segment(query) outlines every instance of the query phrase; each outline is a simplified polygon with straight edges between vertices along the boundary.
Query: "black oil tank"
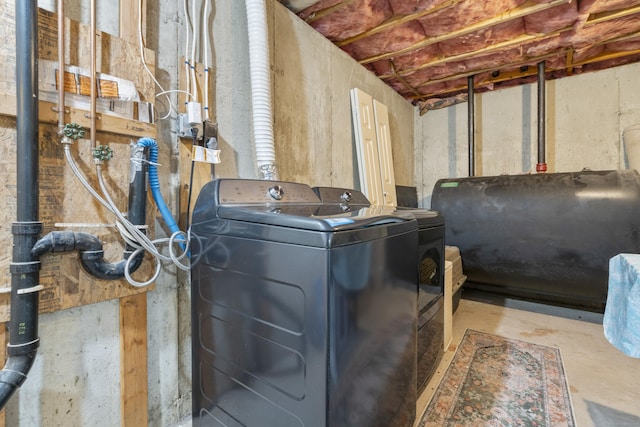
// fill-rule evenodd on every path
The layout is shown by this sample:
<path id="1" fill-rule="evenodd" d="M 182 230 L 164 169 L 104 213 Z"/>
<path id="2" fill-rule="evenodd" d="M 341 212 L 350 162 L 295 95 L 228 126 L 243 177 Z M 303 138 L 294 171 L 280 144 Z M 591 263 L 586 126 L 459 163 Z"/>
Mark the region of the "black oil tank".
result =
<path id="1" fill-rule="evenodd" d="M 614 170 L 565 173 L 444 179 L 436 183 L 432 198 L 432 209 L 442 212 L 447 222 L 445 244 L 460 247 L 465 274 L 469 277 L 465 287 L 476 287 L 516 296 L 520 296 L 542 301 L 602 311 L 606 302 L 609 259 L 619 253 L 637 253 L 640 249 L 640 175 L 634 170 Z"/>

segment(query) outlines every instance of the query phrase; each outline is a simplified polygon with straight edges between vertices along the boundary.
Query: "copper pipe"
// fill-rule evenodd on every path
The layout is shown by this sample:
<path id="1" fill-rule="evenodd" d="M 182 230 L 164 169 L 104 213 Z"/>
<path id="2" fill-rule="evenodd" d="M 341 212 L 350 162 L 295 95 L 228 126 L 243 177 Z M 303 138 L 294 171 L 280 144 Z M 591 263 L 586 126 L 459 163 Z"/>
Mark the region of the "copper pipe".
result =
<path id="1" fill-rule="evenodd" d="M 64 0 L 58 0 L 57 3 L 58 29 L 58 74 L 57 78 L 58 84 L 58 103 L 57 107 L 58 121 L 58 134 L 63 135 L 65 116 L 65 87 L 64 82 L 65 58 L 64 9 Z"/>
<path id="2" fill-rule="evenodd" d="M 97 89 L 96 74 L 96 0 L 91 0 L 90 5 L 90 57 L 91 62 L 90 71 L 90 82 L 91 86 L 90 99 L 90 137 L 92 152 L 96 147 L 96 100 L 97 96 L 96 89 Z"/>

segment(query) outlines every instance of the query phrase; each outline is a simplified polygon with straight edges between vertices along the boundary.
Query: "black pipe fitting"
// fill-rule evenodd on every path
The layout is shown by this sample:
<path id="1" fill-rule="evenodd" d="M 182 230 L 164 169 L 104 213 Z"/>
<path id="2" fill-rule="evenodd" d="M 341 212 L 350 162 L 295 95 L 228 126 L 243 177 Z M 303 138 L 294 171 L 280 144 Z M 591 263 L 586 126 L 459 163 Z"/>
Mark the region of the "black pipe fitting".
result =
<path id="1" fill-rule="evenodd" d="M 123 278 L 125 276 L 124 271 L 127 260 L 131 255 L 133 251 L 129 249 L 124 250 L 124 259 L 115 263 L 109 262 L 104 259 L 103 243 L 95 236 L 90 234 L 70 231 L 54 231 L 49 233 L 41 239 L 33 246 L 32 255 L 38 258 L 46 253 L 66 252 L 79 250 L 81 264 L 84 270 L 92 276 L 104 280 L 114 280 Z M 129 264 L 129 271 L 134 273 L 140 266 L 144 257 L 144 253 L 140 252 Z"/>

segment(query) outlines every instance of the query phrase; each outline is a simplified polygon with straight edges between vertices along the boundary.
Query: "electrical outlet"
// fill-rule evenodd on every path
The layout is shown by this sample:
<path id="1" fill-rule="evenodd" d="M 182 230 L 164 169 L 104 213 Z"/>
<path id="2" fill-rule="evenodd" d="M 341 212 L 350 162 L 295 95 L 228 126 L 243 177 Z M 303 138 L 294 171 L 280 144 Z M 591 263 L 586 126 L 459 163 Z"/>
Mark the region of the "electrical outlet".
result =
<path id="1" fill-rule="evenodd" d="M 195 126 L 191 126 L 188 115 L 183 113 L 178 115 L 177 121 L 178 127 L 177 131 L 178 137 L 183 138 L 187 138 L 191 139 L 193 138 L 191 130 L 194 127 L 198 129 L 198 135 L 201 136 L 202 134 L 202 130 L 203 126 L 201 122 Z"/>

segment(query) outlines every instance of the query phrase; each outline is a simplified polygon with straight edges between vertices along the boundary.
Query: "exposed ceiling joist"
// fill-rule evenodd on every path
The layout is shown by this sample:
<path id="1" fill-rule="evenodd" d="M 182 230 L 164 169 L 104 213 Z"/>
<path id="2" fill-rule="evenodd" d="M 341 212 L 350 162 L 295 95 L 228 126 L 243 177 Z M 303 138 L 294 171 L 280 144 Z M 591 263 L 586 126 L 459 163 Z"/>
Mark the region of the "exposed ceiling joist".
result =
<path id="1" fill-rule="evenodd" d="M 454 102 L 460 102 L 469 76 L 475 76 L 479 91 L 532 82 L 536 73 L 527 67 L 546 60 L 548 79 L 558 78 L 632 62 L 640 61 L 640 0 L 339 0 L 319 0 L 300 12 L 299 16 L 383 80 L 409 101 L 414 102 L 431 98 L 454 97 Z M 451 103 L 435 101 L 431 105 L 447 105 Z M 290 5 L 295 0 L 280 0 Z"/>

